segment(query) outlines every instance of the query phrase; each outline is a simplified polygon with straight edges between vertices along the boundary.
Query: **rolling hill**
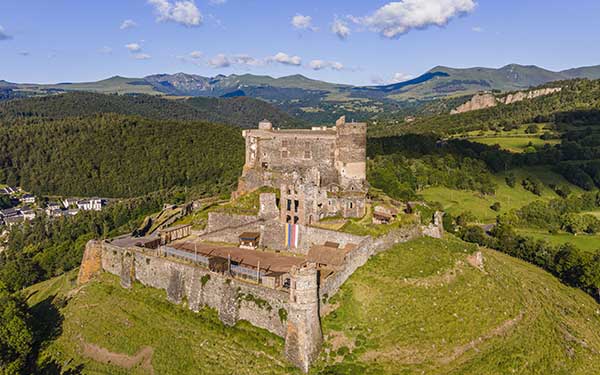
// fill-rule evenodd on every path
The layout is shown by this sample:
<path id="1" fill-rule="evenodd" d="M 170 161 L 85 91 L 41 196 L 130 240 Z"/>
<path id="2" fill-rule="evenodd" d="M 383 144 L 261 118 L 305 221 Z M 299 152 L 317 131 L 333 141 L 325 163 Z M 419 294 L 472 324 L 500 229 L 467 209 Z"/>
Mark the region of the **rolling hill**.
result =
<path id="1" fill-rule="evenodd" d="M 31 117 L 36 116 L 57 119 L 95 115 L 105 113 L 114 113 L 126 115 L 136 115 L 153 119 L 164 119 L 196 121 L 206 121 L 225 124 L 245 128 L 255 128 L 260 120 L 267 118 L 278 126 L 291 128 L 303 126 L 301 121 L 293 118 L 284 112 L 263 101 L 247 97 L 225 98 L 204 98 L 168 99 L 146 94 L 132 95 L 112 95 L 86 92 L 69 92 L 59 95 L 52 95 L 0 102 L 0 117 Z"/>
<path id="2" fill-rule="evenodd" d="M 535 66 L 511 64 L 500 68 L 455 68 L 439 66 L 411 80 L 386 85 L 372 86 L 358 86 L 330 83 L 311 79 L 299 74 L 277 78 L 250 74 L 208 77 L 184 73 L 151 75 L 141 78 L 114 77 L 96 82 L 78 83 L 62 83 L 50 85 L 20 84 L 0 81 L 0 88 L 6 98 L 22 95 L 45 95 L 58 92 L 81 91 L 127 94 L 145 94 L 161 96 L 212 97 L 250 97 L 264 100 L 297 117 L 316 123 L 331 122 L 333 116 L 348 115 L 360 120 L 365 120 L 383 112 L 399 111 L 416 102 L 468 95 L 481 91 L 511 91 L 524 89 L 554 81 L 578 78 L 600 79 L 600 66 L 584 67 L 555 72 Z"/>
<path id="3" fill-rule="evenodd" d="M 600 317 L 596 302 L 581 291 L 564 285 L 551 275 L 531 265 L 494 251 L 483 249 L 483 265 L 470 255 L 476 250 L 474 246 L 448 237 L 444 240 L 422 239 L 399 245 L 373 258 L 352 276 L 327 306 L 329 312 L 323 319 L 325 343 L 320 357 L 311 370 L 311 374 L 465 374 L 520 373 L 587 374 L 600 372 Z M 237 373 L 292 374 L 299 373 L 284 360 L 282 339 L 242 322 L 230 329 L 222 325 L 213 311 L 206 309 L 197 314 L 167 302 L 164 292 L 137 285 L 130 291 L 121 288 L 116 277 L 105 274 L 97 281 L 80 288 L 74 286 L 75 274 L 70 273 L 31 287 L 24 291 L 38 324 L 52 334 L 42 343 L 37 368 L 47 369 L 78 370 L 85 374 L 128 373 L 192 374 L 209 372 L 215 374 Z"/>

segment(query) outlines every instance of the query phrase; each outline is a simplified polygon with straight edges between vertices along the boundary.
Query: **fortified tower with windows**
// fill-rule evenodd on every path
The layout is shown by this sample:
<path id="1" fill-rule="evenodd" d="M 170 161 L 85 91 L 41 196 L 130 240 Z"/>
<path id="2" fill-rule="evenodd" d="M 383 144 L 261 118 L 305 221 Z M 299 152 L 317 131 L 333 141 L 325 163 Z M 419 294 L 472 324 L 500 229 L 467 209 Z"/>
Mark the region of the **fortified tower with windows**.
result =
<path id="1" fill-rule="evenodd" d="M 258 129 L 245 130 L 243 134 L 246 142 L 246 161 L 239 182 L 237 195 L 252 191 L 264 186 L 280 189 L 280 213 L 282 222 L 303 225 L 309 225 L 329 216 L 362 217 L 365 213 L 365 204 L 367 188 L 366 175 L 366 133 L 367 127 L 365 123 L 347 123 L 345 117 L 341 117 L 333 127 L 314 127 L 310 129 L 277 129 L 267 120 L 260 122 Z"/>

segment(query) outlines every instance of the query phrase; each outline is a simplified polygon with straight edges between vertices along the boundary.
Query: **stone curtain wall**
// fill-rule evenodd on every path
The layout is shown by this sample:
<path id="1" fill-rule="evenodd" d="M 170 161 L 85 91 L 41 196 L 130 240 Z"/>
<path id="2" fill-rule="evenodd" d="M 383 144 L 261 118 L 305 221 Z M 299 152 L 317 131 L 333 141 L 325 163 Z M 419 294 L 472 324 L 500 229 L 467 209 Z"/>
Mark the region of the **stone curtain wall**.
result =
<path id="1" fill-rule="evenodd" d="M 319 290 L 320 301 L 323 301 L 336 294 L 344 283 L 357 269 L 365 264 L 371 256 L 388 249 L 398 243 L 402 243 L 422 236 L 422 229 L 416 225 L 412 227 L 401 228 L 374 240 L 370 237 L 363 238 L 358 247 L 346 255 L 345 261 L 340 270 L 336 272 L 321 283 Z"/>
<path id="2" fill-rule="evenodd" d="M 102 243 L 102 266 L 105 271 L 120 277 L 122 286 L 130 287 L 135 279 L 144 285 L 166 291 L 168 300 L 174 303 L 181 303 L 185 298 L 191 310 L 198 311 L 205 306 L 211 307 L 218 311 L 220 319 L 227 325 L 233 325 L 240 320 L 245 320 L 258 327 L 263 328 L 281 337 L 286 337 L 287 322 L 282 320 L 280 316 L 280 309 L 288 310 L 289 293 L 270 289 L 232 279 L 170 258 L 159 257 L 155 250 L 144 251 L 123 249 L 106 243 Z"/>

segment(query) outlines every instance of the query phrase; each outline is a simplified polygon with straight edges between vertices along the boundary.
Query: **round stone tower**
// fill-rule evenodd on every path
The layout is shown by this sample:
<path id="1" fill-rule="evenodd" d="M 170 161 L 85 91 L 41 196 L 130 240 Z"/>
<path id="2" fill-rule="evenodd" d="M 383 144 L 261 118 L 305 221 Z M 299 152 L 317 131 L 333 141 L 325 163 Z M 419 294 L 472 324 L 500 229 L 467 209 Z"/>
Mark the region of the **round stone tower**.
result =
<path id="1" fill-rule="evenodd" d="M 293 363 L 307 373 L 311 363 L 318 357 L 322 343 L 322 333 L 319 315 L 319 306 L 317 272 L 316 264 L 312 263 L 299 267 L 294 267 L 291 271 L 290 298 L 289 304 L 285 348 L 286 357 Z"/>

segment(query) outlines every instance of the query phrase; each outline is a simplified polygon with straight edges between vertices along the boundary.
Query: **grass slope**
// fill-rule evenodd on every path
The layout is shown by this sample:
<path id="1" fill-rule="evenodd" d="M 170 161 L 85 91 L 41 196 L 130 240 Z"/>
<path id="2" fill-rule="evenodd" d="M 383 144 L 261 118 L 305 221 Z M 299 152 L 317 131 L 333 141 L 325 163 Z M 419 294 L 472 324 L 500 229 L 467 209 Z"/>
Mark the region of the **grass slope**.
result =
<path id="1" fill-rule="evenodd" d="M 288 364 L 283 356 L 283 339 L 243 322 L 232 328 L 225 327 L 219 320 L 214 310 L 205 309 L 198 313 L 193 313 L 185 307 L 172 304 L 166 300 L 165 292 L 135 284 L 132 291 L 121 288 L 116 277 L 108 274 L 101 275 L 100 282 L 93 282 L 78 290 L 73 288 L 76 274 L 72 273 L 36 285 L 26 290 L 29 303 L 37 313 L 36 317 L 47 315 L 48 300 L 60 301 L 70 294 L 70 300 L 59 310 L 63 318 L 58 337 L 43 349 L 39 362 L 48 362 L 51 357 L 56 363 L 67 364 L 62 370 L 79 369 L 85 374 L 146 374 L 150 370 L 139 362 L 129 369 L 101 362 L 102 357 L 108 358 L 107 352 L 134 357 L 138 353 L 151 353 L 151 366 L 156 374 L 294 374 L 299 372 Z"/>
<path id="2" fill-rule="evenodd" d="M 600 310 L 596 302 L 583 292 L 563 285 L 555 278 L 538 268 L 500 253 L 484 249 L 484 271 L 472 266 L 467 259 L 477 248 L 451 237 L 444 240 L 425 238 L 398 245 L 376 256 L 351 276 L 338 295 L 330 299 L 330 306 L 338 307 L 322 320 L 325 339 L 324 349 L 310 374 L 332 374 L 588 374 L 600 372 Z M 283 358 L 283 340 L 243 322 L 232 328 L 223 327 L 214 311 L 206 309 L 197 314 L 167 301 L 164 292 L 136 284 L 132 290 L 121 289 L 116 278 L 108 274 L 80 289 L 74 289 L 75 274 L 71 273 L 34 286 L 25 291 L 38 319 L 43 316 L 52 300 L 59 306 L 62 319 L 55 339 L 43 347 L 39 361 L 66 364 L 63 370 L 78 368 L 85 374 L 141 374 L 149 372 L 141 361 L 128 369 L 90 359 L 90 353 L 97 359 L 112 353 L 138 358 L 144 352 L 155 374 L 298 374 Z"/>
<path id="3" fill-rule="evenodd" d="M 581 189 L 569 183 L 561 176 L 553 172 L 547 167 L 531 167 L 527 168 L 511 170 L 517 179 L 517 183 L 514 188 L 508 187 L 505 181 L 506 173 L 501 173 L 494 176 L 494 181 L 498 187 L 495 195 L 485 195 L 479 192 L 451 189 L 444 187 L 427 188 L 420 192 L 427 201 L 442 203 L 444 210 L 454 215 L 469 211 L 482 223 L 495 222 L 496 216 L 514 209 L 518 209 L 532 202 L 540 200 L 546 201 L 551 199 L 558 198 L 557 194 L 548 187 L 549 184 L 568 185 L 574 193 L 582 193 Z M 527 177 L 533 177 L 544 183 L 544 188 L 540 197 L 524 189 L 521 185 L 521 181 Z M 500 202 L 502 209 L 498 212 L 494 211 L 489 207 L 496 202 Z"/>
<path id="4" fill-rule="evenodd" d="M 457 240 L 420 239 L 396 247 L 375 257 L 353 275 L 332 302 L 340 307 L 323 319 L 326 347 L 314 371 L 323 374 L 546 374 L 588 374 L 600 372 L 600 311 L 597 304 L 581 291 L 564 286 L 555 278 L 540 269 L 497 252 L 483 249 L 485 272 L 470 265 L 464 260 L 473 247 Z"/>

